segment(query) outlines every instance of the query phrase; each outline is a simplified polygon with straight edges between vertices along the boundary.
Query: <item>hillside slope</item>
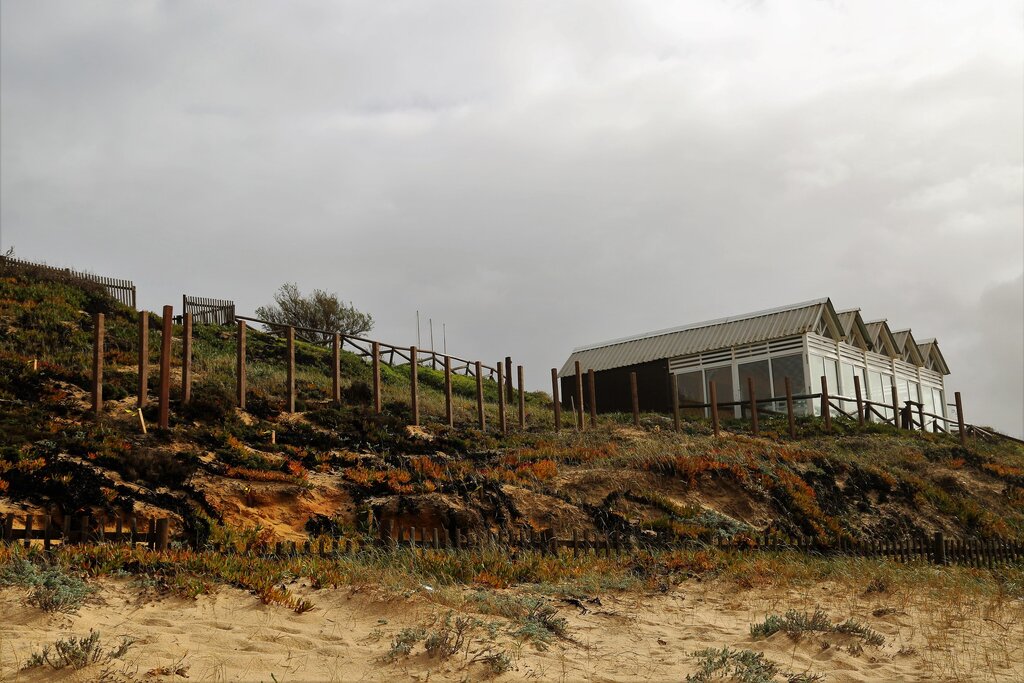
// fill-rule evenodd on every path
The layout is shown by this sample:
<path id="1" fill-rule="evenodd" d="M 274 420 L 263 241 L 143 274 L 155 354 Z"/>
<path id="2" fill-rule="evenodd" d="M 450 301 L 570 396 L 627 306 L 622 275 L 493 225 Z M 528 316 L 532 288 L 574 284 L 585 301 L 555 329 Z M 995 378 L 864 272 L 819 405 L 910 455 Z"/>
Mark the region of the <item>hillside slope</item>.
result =
<path id="1" fill-rule="evenodd" d="M 798 439 L 787 438 L 784 424 L 766 418 L 756 439 L 740 424 L 726 424 L 727 434 L 715 439 L 704 420 L 686 421 L 678 434 L 663 416 L 644 415 L 642 430 L 628 426 L 622 416 L 603 417 L 595 429 L 552 431 L 549 400 L 542 393 L 528 396 L 529 429 L 502 434 L 475 429 L 475 381 L 456 379 L 456 428 L 443 425 L 442 373 L 420 369 L 423 429 L 408 430 L 408 369 L 385 367 L 385 414 L 376 417 L 369 406 L 368 366 L 357 357 L 343 353 L 343 406 L 329 405 L 329 350 L 299 343 L 299 413 L 283 413 L 284 346 L 280 338 L 253 330 L 249 339 L 249 412 L 236 410 L 233 399 L 234 331 L 211 326 L 196 326 L 194 401 L 183 408 L 172 391 L 172 428 L 142 435 L 135 412 L 136 317 L 96 289 L 18 270 L 0 273 L 0 498 L 0 510 L 100 515 L 173 514 L 181 539 L 202 542 L 230 531 L 267 541 L 300 539 L 309 534 L 363 532 L 368 518 L 423 528 L 609 530 L 650 541 L 731 539 L 769 530 L 835 542 L 840 538 L 883 537 L 940 530 L 954 536 L 1024 538 L 1024 447 L 1012 441 L 971 442 L 965 449 L 954 438 L 836 420 L 835 434 L 823 434 L 817 419 L 800 420 Z M 91 313 L 107 314 L 105 412 L 98 418 L 87 412 Z M 496 422 L 496 385 L 487 382 L 488 426 Z M 158 342 L 151 337 L 151 395 L 155 395 Z M 159 318 L 151 315 L 151 335 L 159 337 Z M 152 402 L 144 414 L 154 419 Z"/>

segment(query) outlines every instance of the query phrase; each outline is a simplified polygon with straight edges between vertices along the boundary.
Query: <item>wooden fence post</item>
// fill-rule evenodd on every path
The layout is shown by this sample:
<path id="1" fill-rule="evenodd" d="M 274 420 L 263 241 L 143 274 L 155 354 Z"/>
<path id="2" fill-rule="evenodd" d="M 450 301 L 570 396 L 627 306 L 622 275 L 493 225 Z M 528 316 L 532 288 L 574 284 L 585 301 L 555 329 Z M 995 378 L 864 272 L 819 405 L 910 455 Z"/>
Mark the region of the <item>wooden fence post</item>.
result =
<path id="1" fill-rule="evenodd" d="M 246 335 L 247 327 L 246 322 L 242 320 L 237 320 L 236 365 L 236 383 L 237 401 L 239 409 L 244 411 L 246 407 Z"/>
<path id="2" fill-rule="evenodd" d="M 584 431 L 584 420 L 583 383 L 581 365 L 579 361 L 575 361 L 575 366 L 576 404 L 577 430 Z"/>
<path id="3" fill-rule="evenodd" d="M 410 394 L 413 424 L 415 426 L 419 426 L 420 422 L 418 395 L 418 354 L 417 347 L 411 345 L 410 350 Z"/>
<path id="4" fill-rule="evenodd" d="M 589 407 L 591 427 L 595 427 L 597 418 L 596 389 L 596 372 L 592 369 L 588 369 L 588 377 Z"/>
<path id="5" fill-rule="evenodd" d="M 332 343 L 332 400 L 337 405 L 341 405 L 340 361 L 341 337 L 339 333 L 334 333 Z"/>
<path id="6" fill-rule="evenodd" d="M 295 331 L 294 326 L 289 326 L 286 331 L 287 351 L 287 376 L 286 380 L 287 384 L 286 390 L 287 394 L 287 412 L 294 413 L 296 405 L 295 374 Z"/>
<path id="7" fill-rule="evenodd" d="M 831 433 L 832 428 L 830 400 L 828 390 L 827 378 L 824 374 L 820 379 L 821 383 L 821 398 L 822 416 L 824 421 L 824 425 L 826 433 Z"/>
<path id="8" fill-rule="evenodd" d="M 860 381 L 860 377 L 855 375 L 854 378 L 854 385 L 857 408 L 858 424 L 860 427 L 864 427 L 865 423 L 865 414 L 862 393 L 862 389 Z"/>
<path id="9" fill-rule="evenodd" d="M 182 352 L 182 404 L 187 404 L 191 398 L 192 370 L 192 333 L 193 317 L 192 313 L 183 313 Z"/>
<path id="10" fill-rule="evenodd" d="M 378 416 L 382 411 L 382 394 L 380 364 L 380 346 L 378 341 L 372 342 L 372 374 L 374 411 Z"/>
<path id="11" fill-rule="evenodd" d="M 446 420 L 449 427 L 452 427 L 454 423 L 452 390 L 452 374 L 451 357 L 445 354 L 444 359 L 444 382 L 445 400 Z"/>
<path id="12" fill-rule="evenodd" d="M 681 429 L 681 420 L 678 389 L 678 375 L 675 373 L 670 373 L 670 387 L 672 395 L 672 406 L 674 425 L 675 431 L 679 432 Z"/>
<path id="13" fill-rule="evenodd" d="M 169 426 L 169 403 L 171 347 L 173 330 L 172 325 L 173 307 L 167 304 L 163 309 L 160 367 L 159 412 L 158 427 L 166 430 Z"/>
<path id="14" fill-rule="evenodd" d="M 506 404 L 511 404 L 514 399 L 513 370 L 512 357 L 506 356 L 504 360 L 505 366 L 505 375 L 506 384 L 502 386 L 505 388 Z"/>
<path id="15" fill-rule="evenodd" d="M 755 437 L 759 435 L 758 411 L 757 405 L 754 380 L 752 376 L 748 376 L 748 392 L 750 404 L 752 433 Z"/>
<path id="16" fill-rule="evenodd" d="M 552 389 L 552 393 L 554 420 L 554 429 L 557 433 L 561 428 L 561 409 L 559 391 L 559 383 L 558 372 L 556 368 L 551 368 Z"/>
<path id="17" fill-rule="evenodd" d="M 893 424 L 896 430 L 900 430 L 900 413 L 898 405 L 898 393 L 897 388 L 894 383 L 891 387 L 891 398 L 893 414 Z"/>
<path id="18" fill-rule="evenodd" d="M 709 395 L 711 407 L 711 412 L 714 436 L 718 437 L 720 434 L 720 427 L 716 385 L 714 379 L 709 382 Z"/>
<path id="19" fill-rule="evenodd" d="M 504 369 L 500 360 L 497 365 L 498 400 L 499 427 L 502 434 L 507 434 L 506 411 L 506 392 L 502 390 L 506 385 L 504 379 Z"/>
<path id="20" fill-rule="evenodd" d="M 939 531 L 935 531 L 933 539 L 933 551 L 934 563 L 942 565 L 946 564 L 946 559 L 945 544 L 943 532 Z"/>
<path id="21" fill-rule="evenodd" d="M 526 429 L 525 393 L 524 386 L 524 369 L 522 365 L 517 365 L 517 372 L 518 396 L 518 407 L 519 429 Z"/>
<path id="22" fill-rule="evenodd" d="M 484 408 L 484 392 L 483 387 L 482 364 L 479 360 L 475 362 L 477 402 L 478 426 L 481 431 L 486 428 L 486 420 Z"/>
<path id="23" fill-rule="evenodd" d="M 966 437 L 965 424 L 962 404 L 961 393 L 958 391 L 954 393 L 955 399 L 955 405 L 957 413 L 957 420 L 959 436 L 959 439 L 962 446 L 966 446 Z"/>
<path id="24" fill-rule="evenodd" d="M 155 550 L 163 552 L 167 550 L 169 545 L 169 519 L 165 517 L 156 520 L 155 533 L 156 531 L 155 546 Z"/>
<path id="25" fill-rule="evenodd" d="M 138 334 L 139 352 L 138 359 L 138 388 L 137 407 L 142 409 L 146 405 L 148 394 L 148 331 L 149 315 L 147 311 L 143 311 L 139 313 Z"/>
<path id="26" fill-rule="evenodd" d="M 630 381 L 631 404 L 633 417 L 633 422 L 635 427 L 640 427 L 639 399 L 638 394 L 637 377 L 636 372 L 631 372 L 629 377 Z"/>
<path id="27" fill-rule="evenodd" d="M 917 401 L 917 407 L 918 417 L 920 425 L 920 430 L 923 432 L 926 432 L 925 425 L 923 406 L 923 402 Z"/>
<path id="28" fill-rule="evenodd" d="M 92 392 L 92 411 L 98 414 L 102 411 L 103 403 L 104 344 L 105 330 L 104 332 L 105 318 L 104 313 L 96 313 L 93 317 L 94 328 L 93 343 Z"/>
<path id="29" fill-rule="evenodd" d="M 786 400 L 789 434 L 792 439 L 796 437 L 795 419 L 793 400 L 792 385 L 791 378 L 787 376 L 785 379 Z"/>

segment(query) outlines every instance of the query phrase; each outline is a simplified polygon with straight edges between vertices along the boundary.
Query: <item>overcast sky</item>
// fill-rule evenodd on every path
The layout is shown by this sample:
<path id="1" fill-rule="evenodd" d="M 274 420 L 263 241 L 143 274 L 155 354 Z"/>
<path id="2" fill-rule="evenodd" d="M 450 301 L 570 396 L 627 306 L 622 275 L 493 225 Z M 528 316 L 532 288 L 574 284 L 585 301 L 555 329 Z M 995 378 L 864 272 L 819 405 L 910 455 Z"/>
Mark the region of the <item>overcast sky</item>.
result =
<path id="1" fill-rule="evenodd" d="M 337 292 L 377 318 L 376 338 L 399 344 L 415 343 L 415 312 L 447 326 L 449 352 L 490 361 L 509 355 L 526 366 L 531 387 L 549 389 L 548 373 L 577 345 L 824 296 L 924 338 L 936 336 L 953 372 L 946 387 L 963 391 L 968 419 L 1022 435 L 1024 423 L 1024 2 L 628 2 L 107 2 L 2 0 L 0 11 L 0 214 L 3 249 L 13 245 L 19 256 L 135 280 L 146 308 L 180 302 L 182 293 L 234 299 L 246 313 L 267 302 L 282 281 Z"/>

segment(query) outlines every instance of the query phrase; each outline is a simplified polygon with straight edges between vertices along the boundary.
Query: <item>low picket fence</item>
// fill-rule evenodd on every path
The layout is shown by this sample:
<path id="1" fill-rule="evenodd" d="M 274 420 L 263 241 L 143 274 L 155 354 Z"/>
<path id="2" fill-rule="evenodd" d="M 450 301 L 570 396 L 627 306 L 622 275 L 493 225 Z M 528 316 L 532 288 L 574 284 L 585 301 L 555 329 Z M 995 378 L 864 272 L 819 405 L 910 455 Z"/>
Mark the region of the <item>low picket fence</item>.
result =
<path id="1" fill-rule="evenodd" d="M 530 526 L 496 532 L 436 527 L 427 528 L 392 524 L 389 528 L 377 526 L 371 535 L 349 536 L 255 545 L 238 543 L 230 538 L 198 548 L 224 554 L 244 554 L 271 557 L 316 556 L 325 558 L 402 549 L 445 552 L 472 550 L 495 550 L 512 555 L 523 552 L 556 555 L 620 557 L 643 551 L 714 548 L 724 552 L 740 553 L 789 551 L 808 555 L 874 558 L 905 563 L 915 562 L 985 568 L 1013 565 L 1024 562 L 1024 545 L 1019 540 L 999 538 L 948 538 L 941 532 L 925 535 L 906 535 L 883 538 L 842 539 L 831 545 L 816 539 L 775 534 L 748 535 L 704 541 L 672 541 L 658 536 L 647 538 L 616 532 L 600 532 L 576 529 L 558 534 L 548 530 L 539 533 Z M 41 545 L 45 550 L 67 544 L 116 544 L 141 545 L 157 551 L 170 550 L 170 518 L 141 518 L 65 517 L 58 526 L 50 515 L 8 514 L 0 518 L 2 541 L 8 544 Z M 193 550 L 200 546 L 194 541 L 185 541 Z"/>

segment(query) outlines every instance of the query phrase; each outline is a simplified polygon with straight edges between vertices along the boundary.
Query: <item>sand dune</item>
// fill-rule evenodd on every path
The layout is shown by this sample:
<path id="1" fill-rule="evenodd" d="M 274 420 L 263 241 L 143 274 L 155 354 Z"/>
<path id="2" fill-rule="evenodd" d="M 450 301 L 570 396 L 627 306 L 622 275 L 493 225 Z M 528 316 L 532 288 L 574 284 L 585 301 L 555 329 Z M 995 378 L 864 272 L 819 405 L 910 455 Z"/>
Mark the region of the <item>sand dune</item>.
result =
<path id="1" fill-rule="evenodd" d="M 691 582 L 664 595 L 623 593 L 599 596 L 600 604 L 583 602 L 586 611 L 553 598 L 552 602 L 569 621 L 568 639 L 555 639 L 545 651 L 509 635 L 510 625 L 501 618 L 476 613 L 481 622 L 498 623 L 492 635 L 479 626 L 467 651 L 445 660 L 429 657 L 419 642 L 410 655 L 387 663 L 382 658 L 401 629 L 431 624 L 471 589 L 422 590 L 405 596 L 388 595 L 373 588 L 313 591 L 298 584 L 292 590 L 310 596 L 318 607 L 300 615 L 281 607 L 264 605 L 247 593 L 226 587 L 194 600 L 154 595 L 126 578 L 97 581 L 100 591 L 74 616 L 46 614 L 24 604 L 24 591 L 6 588 L 0 595 L 0 679 L 7 681 L 177 680 L 204 681 L 471 681 L 494 675 L 484 664 L 468 662 L 487 647 L 507 652 L 514 667 L 499 680 L 632 681 L 682 680 L 696 669 L 692 651 L 725 645 L 759 651 L 788 671 L 826 674 L 828 681 L 965 680 L 1024 680 L 1024 607 L 1017 601 L 948 601 L 887 595 L 846 594 L 840 586 L 824 585 L 801 591 L 737 590 L 709 583 Z M 771 612 L 822 607 L 835 621 L 853 617 L 880 632 L 887 640 L 881 647 L 861 646 L 854 636 L 815 633 L 795 639 L 781 633 L 754 640 L 748 626 Z M 33 651 L 65 634 L 86 635 L 91 627 L 100 631 L 105 643 L 114 644 L 123 635 L 137 640 L 122 658 L 79 670 L 22 669 Z"/>

